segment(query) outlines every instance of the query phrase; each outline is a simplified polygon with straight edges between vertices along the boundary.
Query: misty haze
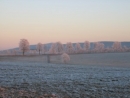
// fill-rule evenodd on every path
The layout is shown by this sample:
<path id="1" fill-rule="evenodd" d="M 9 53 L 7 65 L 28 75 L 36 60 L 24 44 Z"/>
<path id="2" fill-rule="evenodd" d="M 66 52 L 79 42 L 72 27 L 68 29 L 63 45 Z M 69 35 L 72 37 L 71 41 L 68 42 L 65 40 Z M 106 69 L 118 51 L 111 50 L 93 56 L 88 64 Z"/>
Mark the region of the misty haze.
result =
<path id="1" fill-rule="evenodd" d="M 113 1 L 97 0 L 90 1 L 88 0 L 31 0 L 1 0 L 0 3 L 0 98 L 130 98 L 130 5 L 130 1 L 126 0 Z"/>

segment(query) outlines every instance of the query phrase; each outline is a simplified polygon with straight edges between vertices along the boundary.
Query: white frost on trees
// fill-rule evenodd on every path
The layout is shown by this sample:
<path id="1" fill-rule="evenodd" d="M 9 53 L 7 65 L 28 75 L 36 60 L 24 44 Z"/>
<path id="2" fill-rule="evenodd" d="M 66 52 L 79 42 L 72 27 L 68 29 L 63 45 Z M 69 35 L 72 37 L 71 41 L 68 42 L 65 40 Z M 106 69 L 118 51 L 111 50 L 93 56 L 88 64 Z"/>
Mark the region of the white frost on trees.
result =
<path id="1" fill-rule="evenodd" d="M 110 47 L 108 47 L 104 49 L 104 52 L 108 53 L 113 51 L 112 50 Z"/>
<path id="2" fill-rule="evenodd" d="M 122 47 L 121 42 L 114 42 L 112 46 L 113 50 L 116 52 L 121 52 L 122 51 Z"/>
<path id="3" fill-rule="evenodd" d="M 76 53 L 82 53 L 83 51 L 83 50 L 80 44 L 78 43 L 77 42 L 75 46 L 76 50 Z"/>
<path id="4" fill-rule="evenodd" d="M 61 55 L 62 61 L 64 63 L 68 63 L 70 60 L 70 56 L 68 54 L 64 53 Z"/>
<path id="5" fill-rule="evenodd" d="M 126 46 L 123 46 L 123 51 L 126 52 L 130 49 Z"/>
<path id="6" fill-rule="evenodd" d="M 89 51 L 90 47 L 90 42 L 89 41 L 85 41 L 84 44 L 84 51 L 87 52 Z"/>
<path id="7" fill-rule="evenodd" d="M 48 50 L 47 45 L 43 44 L 43 48 L 42 53 L 45 54 L 49 51 Z"/>
<path id="8" fill-rule="evenodd" d="M 19 44 L 19 48 L 22 52 L 23 56 L 25 53 L 26 52 L 29 50 L 29 43 L 27 39 L 21 39 Z"/>
<path id="9" fill-rule="evenodd" d="M 52 43 L 51 48 L 49 50 L 49 54 L 57 54 L 57 47 L 56 43 Z"/>
<path id="10" fill-rule="evenodd" d="M 52 43 L 50 50 L 49 48 L 49 53 L 52 54 L 60 54 L 64 52 L 64 48 L 61 42 L 55 42 L 57 43 Z"/>
<path id="11" fill-rule="evenodd" d="M 68 52 L 70 54 L 75 52 L 73 45 L 71 42 L 68 42 L 66 45 L 67 54 Z"/>
<path id="12" fill-rule="evenodd" d="M 64 52 L 64 48 L 62 43 L 60 42 L 55 43 L 57 44 L 57 52 L 60 54 Z"/>
<path id="13" fill-rule="evenodd" d="M 94 52 L 104 52 L 104 44 L 99 42 L 95 42 L 94 45 Z"/>
<path id="14" fill-rule="evenodd" d="M 40 54 L 43 49 L 43 45 L 40 43 L 38 43 L 36 47 L 38 52 L 39 52 L 39 56 Z"/>

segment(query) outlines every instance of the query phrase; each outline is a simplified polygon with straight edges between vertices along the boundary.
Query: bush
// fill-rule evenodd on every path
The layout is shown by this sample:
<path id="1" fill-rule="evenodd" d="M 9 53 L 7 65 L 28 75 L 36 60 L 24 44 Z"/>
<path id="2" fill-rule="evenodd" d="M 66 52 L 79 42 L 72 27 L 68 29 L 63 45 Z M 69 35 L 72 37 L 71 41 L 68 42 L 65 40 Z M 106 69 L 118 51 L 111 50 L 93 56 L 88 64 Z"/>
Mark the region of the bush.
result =
<path id="1" fill-rule="evenodd" d="M 70 56 L 68 54 L 64 53 L 61 55 L 62 59 L 63 64 L 64 63 L 68 63 L 70 60 Z"/>

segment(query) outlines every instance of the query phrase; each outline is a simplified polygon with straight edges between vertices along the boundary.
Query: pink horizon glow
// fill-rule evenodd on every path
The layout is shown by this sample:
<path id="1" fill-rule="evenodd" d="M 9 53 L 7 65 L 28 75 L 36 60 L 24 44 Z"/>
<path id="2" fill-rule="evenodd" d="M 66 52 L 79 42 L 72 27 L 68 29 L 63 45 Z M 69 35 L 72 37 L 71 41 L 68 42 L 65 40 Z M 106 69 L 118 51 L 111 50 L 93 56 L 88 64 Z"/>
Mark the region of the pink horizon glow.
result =
<path id="1" fill-rule="evenodd" d="M 72 1 L 74 0 L 69 1 L 67 0 L 63 1 L 59 0 L 48 0 L 50 1 L 42 0 L 38 1 L 34 0 L 32 1 L 24 0 L 18 1 L 20 0 L 1 0 L 0 3 L 0 50 L 8 49 L 18 47 L 18 46 L 20 39 L 24 38 L 28 40 L 30 44 L 31 45 L 39 43 L 47 43 L 60 41 L 61 43 L 72 42 L 82 42 L 86 41 L 86 40 L 91 42 L 102 41 L 130 41 L 130 5 L 129 7 L 130 1 L 126 0 L 127 1 L 107 1 L 101 0 L 97 1 L 79 0 Z"/>

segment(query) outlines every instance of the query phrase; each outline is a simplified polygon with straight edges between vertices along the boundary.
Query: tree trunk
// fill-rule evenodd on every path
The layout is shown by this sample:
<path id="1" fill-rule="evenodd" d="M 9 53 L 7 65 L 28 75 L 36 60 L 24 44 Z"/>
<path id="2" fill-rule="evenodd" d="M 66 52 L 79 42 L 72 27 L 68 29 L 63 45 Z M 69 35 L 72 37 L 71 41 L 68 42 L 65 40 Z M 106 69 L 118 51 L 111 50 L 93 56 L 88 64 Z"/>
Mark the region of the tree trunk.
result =
<path id="1" fill-rule="evenodd" d="M 24 52 L 23 50 L 23 54 L 24 56 Z"/>
<path id="2" fill-rule="evenodd" d="M 47 58 L 47 62 L 50 63 L 50 55 L 48 53 Z"/>

